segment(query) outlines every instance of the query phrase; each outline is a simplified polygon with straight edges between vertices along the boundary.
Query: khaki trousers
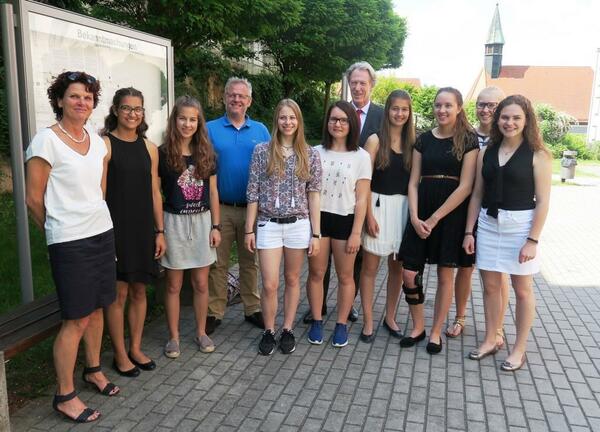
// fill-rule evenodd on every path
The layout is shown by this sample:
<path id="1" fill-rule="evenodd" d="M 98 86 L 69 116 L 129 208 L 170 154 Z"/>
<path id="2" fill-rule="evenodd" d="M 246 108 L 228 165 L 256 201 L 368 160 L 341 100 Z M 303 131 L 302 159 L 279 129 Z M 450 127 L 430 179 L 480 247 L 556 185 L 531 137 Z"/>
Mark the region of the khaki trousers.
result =
<path id="1" fill-rule="evenodd" d="M 244 242 L 246 211 L 246 207 L 236 207 L 220 204 L 220 211 L 222 228 L 221 235 L 221 243 L 217 250 L 217 262 L 211 266 L 209 277 L 209 307 L 208 314 L 218 319 L 223 319 L 227 304 L 227 273 L 229 266 L 229 260 L 232 244 L 235 239 L 237 245 L 239 268 L 240 294 L 244 307 L 245 316 L 260 311 L 260 297 L 257 283 L 258 267 L 255 254 L 249 252 L 244 246 Z"/>

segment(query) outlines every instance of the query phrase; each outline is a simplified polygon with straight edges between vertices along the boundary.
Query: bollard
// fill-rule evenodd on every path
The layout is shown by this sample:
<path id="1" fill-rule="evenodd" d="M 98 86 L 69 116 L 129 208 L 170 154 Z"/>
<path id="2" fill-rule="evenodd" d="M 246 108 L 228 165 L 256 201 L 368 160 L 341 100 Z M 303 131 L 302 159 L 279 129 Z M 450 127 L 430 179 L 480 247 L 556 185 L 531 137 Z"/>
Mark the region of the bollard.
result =
<path id="1" fill-rule="evenodd" d="M 573 151 L 565 150 L 563 152 L 563 156 L 561 160 L 561 182 L 564 183 L 566 179 L 574 179 L 575 173 L 575 168 L 577 164 L 576 155 L 577 157 L 577 151 Z"/>

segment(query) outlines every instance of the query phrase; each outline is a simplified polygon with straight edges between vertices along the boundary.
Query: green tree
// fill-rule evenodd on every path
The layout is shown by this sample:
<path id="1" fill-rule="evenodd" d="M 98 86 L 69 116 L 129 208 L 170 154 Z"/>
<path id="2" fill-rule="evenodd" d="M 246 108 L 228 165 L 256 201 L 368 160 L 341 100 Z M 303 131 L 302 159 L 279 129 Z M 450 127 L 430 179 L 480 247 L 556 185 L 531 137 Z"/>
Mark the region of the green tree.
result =
<path id="1" fill-rule="evenodd" d="M 393 13 L 391 0 L 295 0 L 301 7 L 300 19 L 283 31 L 267 34 L 259 39 L 263 46 L 263 52 L 273 58 L 277 69 L 281 76 L 285 95 L 289 96 L 311 83 L 324 83 L 325 106 L 328 102 L 332 84 L 340 79 L 341 75 L 351 63 L 361 60 L 369 61 L 376 69 L 384 67 L 398 67 L 402 60 L 402 49 L 406 36 L 406 21 Z"/>
<path id="2" fill-rule="evenodd" d="M 389 94 L 393 91 L 399 89 L 405 90 L 413 99 L 419 90 L 413 85 L 402 81 L 394 77 L 378 77 L 377 82 L 373 90 L 371 98 L 373 101 L 379 104 L 384 105 Z"/>

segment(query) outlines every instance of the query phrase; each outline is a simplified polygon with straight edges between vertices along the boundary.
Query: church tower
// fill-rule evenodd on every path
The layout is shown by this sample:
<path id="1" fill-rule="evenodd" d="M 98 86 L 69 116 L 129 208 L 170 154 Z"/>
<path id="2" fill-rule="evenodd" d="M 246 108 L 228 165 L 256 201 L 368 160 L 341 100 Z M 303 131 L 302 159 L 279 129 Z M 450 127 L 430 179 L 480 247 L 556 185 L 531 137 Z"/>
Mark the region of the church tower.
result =
<path id="1" fill-rule="evenodd" d="M 496 4 L 495 12 L 489 30 L 487 41 L 485 45 L 485 71 L 492 79 L 497 78 L 500 74 L 502 63 L 502 52 L 504 41 L 500 19 L 498 4 Z"/>

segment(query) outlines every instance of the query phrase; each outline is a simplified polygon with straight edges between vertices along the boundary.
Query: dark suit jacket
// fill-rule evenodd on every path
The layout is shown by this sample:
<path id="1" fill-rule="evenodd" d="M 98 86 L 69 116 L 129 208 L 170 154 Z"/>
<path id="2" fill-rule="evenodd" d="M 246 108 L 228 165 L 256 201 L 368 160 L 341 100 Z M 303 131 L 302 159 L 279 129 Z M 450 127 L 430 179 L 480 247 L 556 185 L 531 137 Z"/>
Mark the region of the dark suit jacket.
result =
<path id="1" fill-rule="evenodd" d="M 369 136 L 375 133 L 379 132 L 384 112 L 384 108 L 381 106 L 371 102 L 365 121 L 365 123 L 359 138 L 359 143 L 360 147 L 364 147 L 364 145 Z"/>

